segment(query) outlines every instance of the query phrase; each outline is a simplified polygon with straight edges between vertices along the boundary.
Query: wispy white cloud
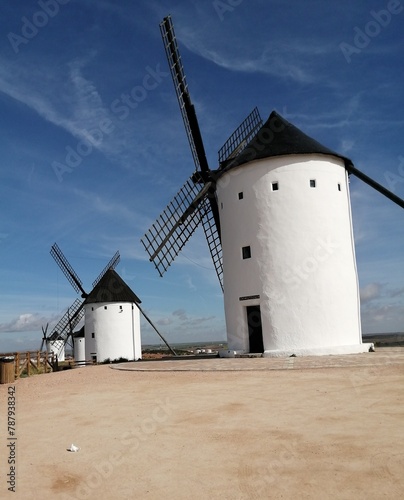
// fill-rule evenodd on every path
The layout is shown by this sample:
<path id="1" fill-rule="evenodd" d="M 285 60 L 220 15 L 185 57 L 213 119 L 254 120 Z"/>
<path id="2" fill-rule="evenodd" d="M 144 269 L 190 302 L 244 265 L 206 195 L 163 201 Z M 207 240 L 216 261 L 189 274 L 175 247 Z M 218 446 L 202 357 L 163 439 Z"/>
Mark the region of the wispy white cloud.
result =
<path id="1" fill-rule="evenodd" d="M 113 237 L 109 238 L 104 235 L 100 238 L 100 243 L 101 247 L 108 248 L 118 248 L 123 258 L 147 263 L 146 265 L 152 265 L 149 261 L 148 255 L 144 249 L 140 241 L 140 236 L 133 235 L 131 236 L 123 236 Z"/>
<path id="2" fill-rule="evenodd" d="M 174 310 L 171 314 L 154 313 L 150 315 L 154 318 L 154 323 L 159 326 L 163 327 L 163 333 L 168 341 L 175 337 L 175 342 L 194 341 L 199 338 L 210 338 L 211 340 L 224 338 L 224 334 L 223 321 L 214 315 L 198 316 L 191 314 L 183 308 Z M 145 323 L 142 327 L 142 335 L 144 334 L 148 340 L 155 336 L 148 324 Z"/>
<path id="3" fill-rule="evenodd" d="M 351 139 L 343 139 L 341 142 L 341 146 L 340 150 L 342 154 L 346 154 L 347 153 L 353 149 L 355 145 L 355 141 Z"/>
<path id="4" fill-rule="evenodd" d="M 296 29 L 291 33 L 285 34 L 280 26 L 273 25 L 269 19 L 267 23 L 263 23 L 258 10 L 246 13 L 247 5 L 229 7 L 226 22 L 219 22 L 214 8 L 209 10 L 196 3 L 192 8 L 180 8 L 175 13 L 178 41 L 192 52 L 220 67 L 237 72 L 264 74 L 300 83 L 322 82 L 329 86 L 329 80 L 319 68 L 326 64 L 330 56 L 335 56 L 339 51 L 338 40 L 331 30 L 327 39 L 314 31 L 309 34 L 300 28 L 299 8 L 291 9 L 293 13 L 290 17 L 291 22 L 296 24 Z M 240 16 L 248 14 L 249 22 L 240 22 Z M 258 26 L 253 35 L 249 30 L 249 24 Z M 273 10 L 284 10 L 283 4 Z M 261 29 L 264 25 L 268 28 L 268 33 Z M 195 11 L 197 11 L 197 22 L 195 22 Z M 248 43 L 244 42 L 248 36 Z"/>
<path id="5" fill-rule="evenodd" d="M 70 105 L 70 113 L 71 117 L 68 123 L 73 123 L 74 130 L 79 129 L 84 136 L 86 136 L 86 126 L 94 126 L 99 125 L 102 120 L 108 117 L 108 111 L 104 105 L 101 97 L 94 83 L 84 77 L 83 70 L 87 62 L 85 59 L 76 59 L 68 64 L 69 72 L 69 80 L 68 91 L 71 97 L 64 96 L 68 110 Z"/>
<path id="6" fill-rule="evenodd" d="M 371 282 L 360 289 L 361 305 L 361 312 L 363 328 L 364 332 L 391 332 L 399 329 L 403 330 L 404 320 L 404 304 L 402 298 L 404 291 L 404 287 L 392 287 L 388 284 L 377 282 Z"/>
<path id="7" fill-rule="evenodd" d="M 371 283 L 365 286 L 366 287 L 361 288 L 360 293 L 361 304 L 364 304 L 378 298 L 380 298 L 382 289 L 382 285 L 379 283 Z"/>
<path id="8" fill-rule="evenodd" d="M 399 297 L 403 295 L 404 295 L 404 287 L 400 287 L 402 288 L 396 288 L 389 291 L 388 295 L 392 298 Z"/>
<path id="9" fill-rule="evenodd" d="M 378 304 L 371 307 L 362 308 L 362 326 L 364 333 L 379 333 L 403 331 L 404 329 L 404 305 L 397 303 L 391 303 L 387 304 Z"/>
<path id="10" fill-rule="evenodd" d="M 99 9 L 105 11 L 109 14 L 117 14 L 122 19 L 128 19 L 128 14 L 125 15 L 125 11 L 123 7 L 107 0 L 80 0 L 91 9 Z"/>
<path id="11" fill-rule="evenodd" d="M 42 326 L 46 325 L 49 321 L 49 319 L 39 315 L 40 314 L 24 313 L 26 314 L 21 314 L 8 323 L 0 323 L 0 332 L 24 332 L 29 331 L 40 330 Z"/>
<path id="12" fill-rule="evenodd" d="M 172 315 L 182 321 L 187 321 L 188 319 L 188 317 L 186 313 L 185 309 L 179 309 L 174 311 L 173 311 Z"/>
<path id="13" fill-rule="evenodd" d="M 23 65 L 11 64 L 4 60 L 0 59 L 0 92 L 16 100 L 25 105 L 47 121 L 71 134 L 78 140 L 90 140 L 93 148 L 105 153 L 113 153 L 121 148 L 116 141 L 104 140 L 94 141 L 90 133 L 93 128 L 100 128 L 101 123 L 112 118 L 110 110 L 104 103 L 95 83 L 85 77 L 83 71 L 86 65 L 96 54 L 94 50 L 85 58 L 75 59 L 66 65 L 56 69 L 48 66 L 44 63 L 40 67 L 25 61 Z"/>
<path id="14" fill-rule="evenodd" d="M 297 81 L 301 83 L 307 83 L 311 82 L 315 79 L 313 74 L 307 70 L 307 65 L 295 58 L 289 57 L 293 53 L 283 48 L 272 46 L 245 54 L 240 50 L 225 50 L 222 45 L 221 49 L 214 49 L 208 48 L 206 44 L 197 39 L 188 32 L 188 36 L 185 36 L 182 40 L 189 50 L 220 67 L 233 71 L 249 73 L 261 73 Z M 215 44 L 217 48 L 222 44 Z M 285 57 L 288 52 L 289 56 Z"/>
<path id="15" fill-rule="evenodd" d="M 110 217 L 115 220 L 128 222 L 135 227 L 143 227 L 144 223 L 149 221 L 144 216 L 129 209 L 127 205 L 118 201 L 114 200 L 113 195 L 108 199 L 91 191 L 75 188 L 72 191 L 76 197 L 80 199 L 82 203 L 86 205 L 89 211 L 93 211 L 101 215 Z"/>
<path id="16" fill-rule="evenodd" d="M 190 290 L 194 291 L 198 289 L 197 288 L 194 284 L 191 276 L 189 274 L 186 278 L 186 281 Z"/>

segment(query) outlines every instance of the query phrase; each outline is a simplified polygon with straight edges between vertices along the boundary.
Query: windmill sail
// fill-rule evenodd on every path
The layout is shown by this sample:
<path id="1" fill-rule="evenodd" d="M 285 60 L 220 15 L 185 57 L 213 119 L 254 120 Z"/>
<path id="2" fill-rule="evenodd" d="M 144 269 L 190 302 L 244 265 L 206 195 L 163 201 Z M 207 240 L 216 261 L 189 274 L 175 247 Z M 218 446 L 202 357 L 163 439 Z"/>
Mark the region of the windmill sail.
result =
<path id="1" fill-rule="evenodd" d="M 196 169 L 202 173 L 188 180 L 174 199 L 167 207 L 152 227 L 141 240 L 152 261 L 160 274 L 162 276 L 194 232 L 199 224 L 202 223 L 215 268 L 218 274 L 221 287 L 221 259 L 220 236 L 220 221 L 214 184 L 209 178 L 210 171 L 207 160 L 200 130 L 194 107 L 191 100 L 171 18 L 167 16 L 160 24 L 160 29 L 175 90 Z M 205 184 L 203 188 L 196 186 L 201 182 Z"/>
<path id="2" fill-rule="evenodd" d="M 219 164 L 234 158 L 246 147 L 249 142 L 256 134 L 263 124 L 263 121 L 256 106 L 252 111 L 233 133 L 218 152 L 219 160 Z"/>
<path id="3" fill-rule="evenodd" d="M 84 309 L 84 301 L 76 299 L 63 316 L 55 326 L 49 336 L 46 336 L 47 326 L 45 331 L 43 328 L 43 337 L 41 346 L 41 350 L 45 341 L 51 341 L 53 350 L 61 354 L 64 347 L 73 333 L 73 330 L 83 317 L 85 312 Z M 84 291 L 81 280 L 68 261 L 61 250 L 55 242 L 51 249 L 50 253 L 77 293 L 81 292 L 82 298 L 87 298 L 88 294 Z M 120 255 L 118 250 L 94 282 L 92 287 L 95 287 L 109 269 L 114 269 L 120 260 Z M 73 347 L 72 342 L 70 347 Z"/>
<path id="4" fill-rule="evenodd" d="M 159 273 L 161 277 L 171 264 L 195 231 L 201 221 L 199 212 L 197 209 L 198 205 L 203 202 L 204 198 L 203 192 L 206 188 L 201 189 L 189 178 L 184 184 L 174 198 L 167 206 L 155 222 L 141 240 L 142 243 Z"/>
<path id="5" fill-rule="evenodd" d="M 194 107 L 191 102 L 190 97 L 181 59 L 178 48 L 173 25 L 171 20 L 171 16 L 167 16 L 160 25 L 161 32 L 170 70 L 174 85 L 186 131 L 192 154 L 196 168 L 206 172 L 209 171 L 208 165 L 201 135 Z"/>
<path id="6" fill-rule="evenodd" d="M 102 278 L 109 269 L 113 269 L 117 266 L 120 261 L 120 256 L 119 251 L 117 251 L 109 262 L 101 272 L 94 282 L 92 284 L 93 288 L 97 285 Z"/>
<path id="7" fill-rule="evenodd" d="M 208 200 L 205 198 L 203 203 L 199 209 L 200 214 L 205 235 L 211 255 L 214 266 L 222 291 L 224 291 L 223 282 L 222 250 L 220 238 Z"/>
<path id="8" fill-rule="evenodd" d="M 62 271 L 77 293 L 81 293 L 83 298 L 87 295 L 83 288 L 82 282 L 70 264 L 67 260 L 63 253 L 56 243 L 54 243 L 51 248 L 50 253 Z"/>
<path id="9" fill-rule="evenodd" d="M 42 328 L 42 339 L 40 349 L 41 352 L 42 350 L 44 345 L 47 339 L 47 332 L 49 324 L 47 322 L 45 329 L 44 327 L 40 327 Z"/>
<path id="10" fill-rule="evenodd" d="M 184 123 L 185 128 L 193 157 L 196 169 L 206 173 L 210 171 L 207 161 L 202 138 L 194 106 L 192 104 L 177 44 L 171 17 L 167 16 L 160 25 L 161 32 L 170 70 Z M 220 238 L 220 222 L 218 209 L 216 199 L 213 195 L 213 190 L 210 192 L 209 201 L 219 236 Z"/>
<path id="11" fill-rule="evenodd" d="M 54 341 L 60 341 L 62 346 L 66 343 L 70 334 L 80 321 L 84 315 L 84 311 L 83 302 L 76 298 L 72 305 L 68 308 L 66 312 L 55 326 L 51 332 L 47 340 Z"/>

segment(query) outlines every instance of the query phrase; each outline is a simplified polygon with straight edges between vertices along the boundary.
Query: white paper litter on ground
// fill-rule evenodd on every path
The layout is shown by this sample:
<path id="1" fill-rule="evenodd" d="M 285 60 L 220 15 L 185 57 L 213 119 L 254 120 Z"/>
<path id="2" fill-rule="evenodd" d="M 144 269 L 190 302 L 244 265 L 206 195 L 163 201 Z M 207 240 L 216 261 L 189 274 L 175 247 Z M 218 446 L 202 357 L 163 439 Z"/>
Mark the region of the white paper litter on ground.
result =
<path id="1" fill-rule="evenodd" d="M 73 444 L 71 444 L 70 448 L 67 449 L 67 451 L 74 452 L 78 452 L 80 448 L 78 447 Z"/>

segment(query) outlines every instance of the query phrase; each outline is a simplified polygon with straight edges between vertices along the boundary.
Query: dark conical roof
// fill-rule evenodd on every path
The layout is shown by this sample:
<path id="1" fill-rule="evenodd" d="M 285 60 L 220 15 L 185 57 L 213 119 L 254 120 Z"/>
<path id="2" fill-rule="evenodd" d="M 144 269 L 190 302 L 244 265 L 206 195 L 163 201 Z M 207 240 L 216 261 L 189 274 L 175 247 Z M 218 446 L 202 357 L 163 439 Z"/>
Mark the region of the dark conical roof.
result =
<path id="1" fill-rule="evenodd" d="M 109 269 L 104 275 L 99 282 L 87 297 L 83 304 L 106 302 L 120 302 L 141 303 L 141 301 L 117 273 L 116 271 Z"/>
<path id="2" fill-rule="evenodd" d="M 79 330 L 73 333 L 73 338 L 84 338 L 85 336 L 85 329 L 84 324 Z"/>
<path id="3" fill-rule="evenodd" d="M 324 146 L 304 133 L 299 129 L 285 119 L 275 111 L 272 111 L 268 119 L 255 136 L 239 155 L 234 160 L 222 165 L 221 171 L 224 172 L 230 169 L 254 160 L 285 155 L 304 154 L 318 154 L 331 155 L 340 158 L 344 161 L 346 166 L 352 164 L 351 160 L 339 154 Z"/>

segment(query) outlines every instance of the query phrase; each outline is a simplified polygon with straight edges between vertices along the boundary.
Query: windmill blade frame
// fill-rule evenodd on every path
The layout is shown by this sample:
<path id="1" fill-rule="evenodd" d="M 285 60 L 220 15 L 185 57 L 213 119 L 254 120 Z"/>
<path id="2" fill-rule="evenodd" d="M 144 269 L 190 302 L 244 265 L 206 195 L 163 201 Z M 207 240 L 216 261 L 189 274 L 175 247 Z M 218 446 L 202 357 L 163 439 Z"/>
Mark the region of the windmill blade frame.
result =
<path id="1" fill-rule="evenodd" d="M 256 134 L 263 124 L 263 121 L 256 106 L 252 111 L 230 136 L 219 150 L 218 153 L 219 164 L 223 164 L 225 162 L 235 158 L 246 147 L 249 142 Z"/>
<path id="2" fill-rule="evenodd" d="M 204 173 L 210 173 L 199 125 L 194 107 L 191 100 L 182 63 L 181 57 L 179 52 L 171 16 L 166 16 L 160 24 L 160 29 L 169 66 L 173 82 L 184 124 L 190 146 L 196 169 Z M 212 211 L 219 236 L 220 238 L 220 223 L 219 212 L 216 199 L 214 195 L 214 189 L 212 188 L 209 193 L 209 198 Z"/>
<path id="3" fill-rule="evenodd" d="M 104 268 L 96 279 L 92 284 L 93 289 L 94 288 L 102 278 L 109 269 L 115 269 L 115 267 L 119 264 L 120 260 L 120 254 L 118 250 Z"/>
<path id="4" fill-rule="evenodd" d="M 216 197 L 214 174 L 209 168 L 199 126 L 194 107 L 191 101 L 171 17 L 167 15 L 160 24 L 160 29 L 175 90 L 196 169 L 195 173 L 188 179 L 174 198 L 164 210 L 141 240 L 145 249 L 160 275 L 164 274 L 192 235 L 200 223 L 202 224 L 215 269 L 219 279 L 220 285 L 223 290 L 219 210 Z"/>
<path id="5" fill-rule="evenodd" d="M 144 247 L 149 256 L 149 260 L 153 263 L 161 277 L 164 274 L 195 231 L 201 222 L 200 214 L 197 209 L 199 204 L 203 202 L 205 196 L 208 189 L 206 186 L 201 189 L 198 185 L 194 183 L 191 176 L 184 184 L 173 199 L 167 206 L 145 234 L 141 240 Z"/>
<path id="6" fill-rule="evenodd" d="M 171 16 L 166 16 L 160 24 L 160 29 L 168 62 L 170 71 L 188 139 L 196 169 L 205 172 L 209 171 L 206 155 L 199 126 L 194 107 L 191 101 L 181 59 L 173 26 Z"/>
<path id="7" fill-rule="evenodd" d="M 52 330 L 50 334 L 47 338 L 47 340 L 63 340 L 64 344 L 66 343 L 71 332 L 80 321 L 84 315 L 84 301 L 80 301 L 79 299 L 75 299 L 72 305 L 68 308 L 66 312 L 61 318 Z"/>
<path id="8" fill-rule="evenodd" d="M 49 324 L 50 323 L 47 323 L 45 329 L 43 326 L 41 327 L 42 331 L 42 340 L 41 344 L 40 351 L 42 351 L 43 347 L 46 342 L 47 338 L 47 332 Z"/>
<path id="9" fill-rule="evenodd" d="M 181 57 L 179 52 L 171 16 L 166 16 L 160 24 L 160 29 L 174 86 L 188 139 L 190 146 L 196 169 L 206 174 L 210 172 L 207 160 L 199 125 L 194 107 L 191 100 L 182 63 Z M 209 200 L 219 236 L 220 238 L 220 223 L 219 212 L 213 186 L 209 192 Z"/>
<path id="10" fill-rule="evenodd" d="M 198 208 L 201 218 L 203 228 L 212 259 L 213 264 L 223 293 L 224 292 L 223 277 L 222 250 L 220 238 L 215 222 L 213 214 L 208 200 L 205 198 L 202 204 Z"/>
<path id="11" fill-rule="evenodd" d="M 84 299 L 87 295 L 83 288 L 81 279 L 78 276 L 59 247 L 55 242 L 51 248 L 50 254 L 54 259 L 55 261 L 77 293 L 81 293 L 81 294 Z"/>

